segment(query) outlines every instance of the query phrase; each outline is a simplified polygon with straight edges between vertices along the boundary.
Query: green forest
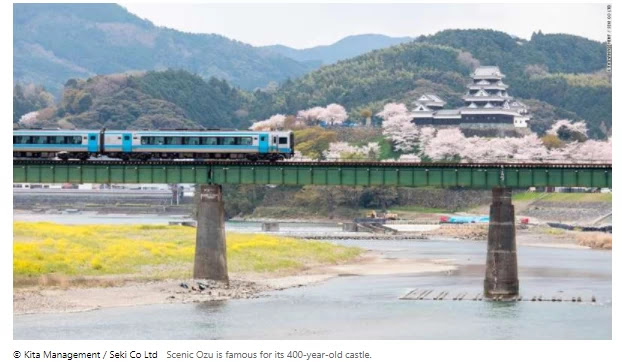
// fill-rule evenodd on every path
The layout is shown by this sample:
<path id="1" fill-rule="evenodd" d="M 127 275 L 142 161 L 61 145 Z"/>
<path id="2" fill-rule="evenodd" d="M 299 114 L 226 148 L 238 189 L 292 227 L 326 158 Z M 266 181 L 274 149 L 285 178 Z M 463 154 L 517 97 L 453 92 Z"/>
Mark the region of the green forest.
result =
<path id="1" fill-rule="evenodd" d="M 19 86 L 14 93 L 14 123 L 23 114 L 38 107 L 43 108 L 34 123 L 55 124 L 61 126 L 123 128 L 169 128 L 192 127 L 221 128 L 247 128 L 252 121 L 265 119 L 277 113 L 292 115 L 303 109 L 335 103 L 345 106 L 352 122 L 363 122 L 363 114 L 376 113 L 388 102 L 402 102 L 409 106 L 423 92 L 433 92 L 446 99 L 448 108 L 459 106 L 471 71 L 478 65 L 498 65 L 506 75 L 505 83 L 509 85 L 509 94 L 525 102 L 532 111 L 531 129 L 541 134 L 557 119 L 586 120 L 591 137 L 602 138 L 611 131 L 612 103 L 610 74 L 605 72 L 605 44 L 570 35 L 534 33 L 529 41 L 500 32 L 487 30 L 448 30 L 410 42 L 374 51 L 324 67 L 294 79 L 289 79 L 270 89 L 249 91 L 240 88 L 221 78 L 213 77 L 205 79 L 199 74 L 181 70 L 134 72 L 70 80 L 65 83 L 60 100 L 53 104 L 37 101 L 33 91 L 30 96 L 19 95 Z"/>

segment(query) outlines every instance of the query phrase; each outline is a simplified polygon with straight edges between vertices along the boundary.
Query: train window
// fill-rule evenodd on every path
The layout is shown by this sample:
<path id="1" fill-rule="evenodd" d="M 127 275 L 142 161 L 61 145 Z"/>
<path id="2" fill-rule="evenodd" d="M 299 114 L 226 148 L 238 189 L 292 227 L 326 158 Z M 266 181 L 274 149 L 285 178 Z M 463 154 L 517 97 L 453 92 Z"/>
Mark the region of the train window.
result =
<path id="1" fill-rule="evenodd" d="M 200 144 L 199 137 L 184 137 L 183 141 L 184 141 L 183 143 L 187 145 L 198 145 Z"/>
<path id="2" fill-rule="evenodd" d="M 219 144 L 226 145 L 235 145 L 235 137 L 219 137 Z"/>
<path id="3" fill-rule="evenodd" d="M 82 137 L 80 136 L 69 136 L 65 137 L 65 143 L 68 144 L 81 144 L 82 142 Z"/>
<path id="4" fill-rule="evenodd" d="M 288 141 L 287 137 L 279 137 L 279 144 L 284 145 L 285 145 L 289 142 Z"/>
<path id="5" fill-rule="evenodd" d="M 265 136 L 261 136 L 260 139 L 261 141 L 265 141 L 266 139 L 266 137 Z"/>
<path id="6" fill-rule="evenodd" d="M 182 143 L 182 137 L 165 137 L 164 140 L 166 145 L 181 145 Z"/>
<path id="7" fill-rule="evenodd" d="M 124 139 L 125 141 L 129 141 L 130 139 L 130 135 L 124 135 Z"/>
<path id="8" fill-rule="evenodd" d="M 141 139 L 141 144 L 144 145 L 163 145 L 164 143 L 164 137 L 143 136 L 142 136 Z"/>
<path id="9" fill-rule="evenodd" d="M 239 143 L 237 144 L 242 145 L 252 145 L 253 142 L 251 137 L 242 137 L 238 138 Z"/>
<path id="10" fill-rule="evenodd" d="M 92 135 L 88 138 L 92 141 L 95 141 L 96 140 L 96 136 L 94 135 Z"/>
<path id="11" fill-rule="evenodd" d="M 216 137 L 202 137 L 201 140 L 200 139 L 202 145 L 216 145 L 218 144 L 217 139 Z"/>
<path id="12" fill-rule="evenodd" d="M 63 136 L 48 136 L 47 143 L 50 144 L 64 144 L 65 142 L 65 137 Z"/>
<path id="13" fill-rule="evenodd" d="M 18 136 L 14 137 L 14 143 L 21 144 L 32 144 L 33 142 L 33 137 L 29 136 Z"/>
<path id="14" fill-rule="evenodd" d="M 272 144 L 276 144 L 277 142 L 277 137 L 275 136 L 273 136 Z"/>
<path id="15" fill-rule="evenodd" d="M 38 144 L 43 144 L 47 143 L 47 137 L 45 136 L 33 136 L 33 143 Z"/>

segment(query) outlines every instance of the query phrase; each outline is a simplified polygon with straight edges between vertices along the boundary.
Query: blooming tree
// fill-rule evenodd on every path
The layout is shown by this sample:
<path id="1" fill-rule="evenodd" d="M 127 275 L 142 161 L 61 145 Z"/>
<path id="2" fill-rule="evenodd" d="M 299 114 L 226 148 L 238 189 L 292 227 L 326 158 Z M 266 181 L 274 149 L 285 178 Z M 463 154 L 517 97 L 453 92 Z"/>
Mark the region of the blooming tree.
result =
<path id="1" fill-rule="evenodd" d="M 432 138 L 424 148 L 424 153 L 433 160 L 450 160 L 459 157 L 463 154 L 466 141 L 466 138 L 458 128 L 449 128 L 447 129 L 440 129 L 434 138 Z"/>
<path id="2" fill-rule="evenodd" d="M 21 116 L 19 120 L 19 123 L 24 126 L 28 127 L 33 126 L 36 121 L 37 121 L 37 117 L 39 113 L 38 111 L 32 111 Z"/>
<path id="3" fill-rule="evenodd" d="M 329 144 L 329 149 L 323 153 L 323 154 L 326 159 L 335 160 L 360 159 L 377 159 L 380 151 L 380 147 L 378 143 L 374 142 L 368 144 L 360 147 L 352 145 L 346 142 L 334 142 Z"/>
<path id="4" fill-rule="evenodd" d="M 384 119 L 382 125 L 383 131 L 383 135 L 389 138 L 393 143 L 396 150 L 404 152 L 412 152 L 418 140 L 419 131 L 415 124 L 412 121 L 412 115 L 408 110 L 404 104 L 390 103 L 385 105 L 383 110 L 376 115 Z"/>
<path id="5" fill-rule="evenodd" d="M 398 162 L 421 162 L 421 158 L 418 155 L 414 154 L 404 154 L 399 157 Z"/>
<path id="6" fill-rule="evenodd" d="M 276 114 L 269 118 L 269 119 L 253 123 L 249 129 L 256 131 L 266 131 L 282 129 L 285 123 L 286 116 L 280 114 Z"/>
<path id="7" fill-rule="evenodd" d="M 328 105 L 320 114 L 318 118 L 323 121 L 330 125 L 336 125 L 341 124 L 349 117 L 344 107 L 338 104 L 334 103 Z"/>
<path id="8" fill-rule="evenodd" d="M 557 135 L 560 129 L 560 128 L 564 127 L 571 131 L 580 133 L 587 136 L 587 124 L 583 121 L 572 123 L 568 120 L 560 120 L 555 123 L 552 126 L 546 133 Z"/>
<path id="9" fill-rule="evenodd" d="M 320 120 L 321 116 L 325 112 L 325 108 L 317 106 L 318 107 L 313 107 L 308 109 L 299 111 L 297 114 L 297 116 L 305 121 L 310 124 L 314 123 Z"/>
<path id="10" fill-rule="evenodd" d="M 311 161 L 314 160 L 310 157 L 305 156 L 299 151 L 295 151 L 293 157 L 290 159 L 293 161 Z"/>
<path id="11" fill-rule="evenodd" d="M 383 119 L 383 120 L 387 120 L 391 117 L 397 115 L 409 113 L 407 107 L 403 104 L 399 103 L 389 103 L 387 104 L 386 104 L 381 112 L 377 113 L 377 116 Z"/>

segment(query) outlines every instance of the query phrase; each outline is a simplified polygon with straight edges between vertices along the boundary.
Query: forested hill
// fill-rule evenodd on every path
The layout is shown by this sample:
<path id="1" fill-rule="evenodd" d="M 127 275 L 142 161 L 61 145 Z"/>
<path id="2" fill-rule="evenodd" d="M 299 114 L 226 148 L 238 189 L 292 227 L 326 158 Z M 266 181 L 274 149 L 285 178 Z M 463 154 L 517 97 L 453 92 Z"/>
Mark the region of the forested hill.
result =
<path id="1" fill-rule="evenodd" d="M 115 4 L 13 4 L 14 24 L 14 82 L 23 84 L 32 83 L 44 86 L 55 94 L 69 78 L 85 78 L 100 74 L 118 73 L 133 70 L 153 70 L 171 68 L 188 70 L 207 79 L 214 76 L 247 89 L 266 86 L 270 82 L 298 76 L 308 71 L 308 66 L 273 52 L 255 47 L 214 34 L 192 34 L 155 26 L 151 22 L 141 19 Z"/>
<path id="2" fill-rule="evenodd" d="M 308 62 L 312 65 L 332 64 L 338 61 L 354 57 L 368 52 L 373 50 L 385 48 L 402 43 L 408 42 L 414 39 L 410 37 L 394 37 L 378 34 L 360 34 L 346 37 L 330 45 L 317 46 L 304 49 L 296 49 L 281 45 L 266 46 L 264 48 L 275 52 L 301 62 Z"/>
<path id="3" fill-rule="evenodd" d="M 58 103 L 49 105 L 27 119 L 25 126 L 74 128 L 143 129 L 188 128 L 247 128 L 250 124 L 246 110 L 249 106 L 248 94 L 236 88 L 231 87 L 226 81 L 211 78 L 207 81 L 198 76 L 182 70 L 169 70 L 160 72 L 151 71 L 144 73 L 116 74 L 92 77 L 86 80 L 80 79 L 71 79 L 65 84 L 62 97 Z"/>
<path id="4" fill-rule="evenodd" d="M 183 71 L 151 72 L 131 75 L 121 74 L 68 81 L 60 104 L 49 106 L 37 116 L 42 120 L 61 121 L 59 125 L 90 126 L 104 126 L 111 128 L 181 127 L 188 126 L 247 128 L 252 120 L 265 119 L 277 113 L 292 114 L 310 107 L 338 103 L 346 107 L 352 121 L 362 121 L 361 112 L 369 110 L 375 115 L 388 102 L 403 102 L 412 108 L 412 102 L 424 92 L 436 93 L 448 102 L 447 107 L 460 106 L 470 72 L 478 65 L 498 65 L 507 76 L 504 81 L 509 85 L 508 93 L 527 103 L 532 111 L 532 129 L 541 133 L 550 127 L 552 121 L 564 118 L 587 121 L 591 137 L 602 137 L 610 132 L 612 115 L 611 75 L 604 71 L 606 64 L 605 45 L 576 36 L 533 34 L 530 40 L 520 39 L 500 32 L 485 30 L 450 30 L 385 49 L 377 50 L 324 67 L 295 79 L 285 81 L 276 89 L 252 92 L 239 89 L 224 80 L 211 79 L 207 81 L 196 75 Z M 14 107 L 26 112 L 50 104 L 50 95 L 31 87 L 14 91 Z M 22 115 L 14 113 L 14 123 Z"/>
<path id="5" fill-rule="evenodd" d="M 541 132 L 549 126 L 548 122 L 556 118 L 585 119 L 593 136 L 602 136 L 611 129 L 611 117 L 612 103 L 610 74 L 604 72 L 606 65 L 606 49 L 604 44 L 574 36 L 558 34 L 546 35 L 534 33 L 529 41 L 500 32 L 488 30 L 447 30 L 428 37 L 419 37 L 415 41 L 375 51 L 319 69 L 292 81 L 287 81 L 274 93 L 254 94 L 261 100 L 256 107 L 263 107 L 259 113 L 266 115 L 277 113 L 293 113 L 300 109 L 336 102 L 355 112 L 369 108 L 375 113 L 385 102 L 394 101 L 410 103 L 423 92 L 435 92 L 448 101 L 448 107 L 459 106 L 471 71 L 476 65 L 497 65 L 505 73 L 510 95 L 526 101 L 534 112 L 534 129 Z"/>

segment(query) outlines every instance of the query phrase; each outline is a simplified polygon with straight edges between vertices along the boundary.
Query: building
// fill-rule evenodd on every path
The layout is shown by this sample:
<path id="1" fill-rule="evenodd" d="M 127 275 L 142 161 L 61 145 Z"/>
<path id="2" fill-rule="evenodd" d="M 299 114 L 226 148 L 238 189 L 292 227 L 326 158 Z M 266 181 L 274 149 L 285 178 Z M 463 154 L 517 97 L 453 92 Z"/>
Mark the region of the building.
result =
<path id="1" fill-rule="evenodd" d="M 444 109 L 445 102 L 435 94 L 425 94 L 418 98 L 413 109 L 413 121 L 418 125 L 442 126 L 453 125 L 457 126 L 470 125 L 480 125 L 484 126 L 497 125 L 512 125 L 518 128 L 528 127 L 529 117 L 527 106 L 509 96 L 507 91 L 508 87 L 503 81 L 504 76 L 496 66 L 483 66 L 477 68 L 471 75 L 472 81 L 467 86 L 467 90 L 463 98 L 464 106 L 457 109 Z"/>

